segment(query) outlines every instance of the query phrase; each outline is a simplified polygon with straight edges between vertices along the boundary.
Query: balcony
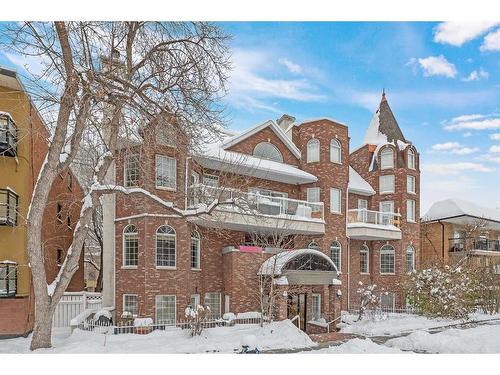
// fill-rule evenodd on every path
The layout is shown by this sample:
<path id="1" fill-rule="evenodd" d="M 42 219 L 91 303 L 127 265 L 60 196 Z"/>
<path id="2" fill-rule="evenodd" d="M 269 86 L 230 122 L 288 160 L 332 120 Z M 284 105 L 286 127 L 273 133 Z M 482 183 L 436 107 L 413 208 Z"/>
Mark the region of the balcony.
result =
<path id="1" fill-rule="evenodd" d="M 372 211 L 364 209 L 350 209 L 348 213 L 347 235 L 352 239 L 367 240 L 398 240 L 402 238 L 401 230 L 399 228 L 400 219 L 400 214 L 387 212 L 376 211 Z"/>
<path id="2" fill-rule="evenodd" d="M 18 196 L 12 190 L 8 189 L 0 189 L 0 225 L 4 225 L 15 226 L 17 223 Z"/>
<path id="3" fill-rule="evenodd" d="M 299 200 L 281 197 L 270 196 L 242 191 L 235 189 L 197 184 L 189 188 L 188 196 L 190 208 L 197 208 L 206 207 L 216 200 L 218 204 L 212 213 L 191 218 L 190 220 L 198 225 L 242 231 L 256 230 L 265 232 L 284 231 L 294 234 L 324 234 L 325 229 L 324 216 L 324 208 L 322 202 L 315 203 Z"/>
<path id="4" fill-rule="evenodd" d="M 450 238 L 449 241 L 449 252 L 456 252 L 471 251 L 472 254 L 477 255 L 496 255 L 500 256 L 500 241 L 484 238 Z"/>

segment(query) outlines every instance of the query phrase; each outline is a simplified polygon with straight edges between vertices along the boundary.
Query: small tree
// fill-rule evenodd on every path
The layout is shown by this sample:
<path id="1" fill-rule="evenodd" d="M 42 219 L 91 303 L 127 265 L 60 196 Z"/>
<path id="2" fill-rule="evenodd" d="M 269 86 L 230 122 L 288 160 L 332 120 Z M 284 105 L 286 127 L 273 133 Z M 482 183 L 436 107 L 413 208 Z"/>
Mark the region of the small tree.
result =
<path id="1" fill-rule="evenodd" d="M 360 297 L 360 305 L 359 310 L 358 321 L 362 320 L 365 313 L 370 315 L 372 319 L 376 319 L 382 316 L 381 302 L 380 293 L 383 292 L 383 288 L 378 292 L 376 292 L 377 284 L 371 284 L 364 286 L 360 280 L 359 287 L 357 291 Z"/>
<path id="2" fill-rule="evenodd" d="M 185 316 L 188 320 L 190 329 L 191 336 L 201 335 L 202 331 L 203 331 L 204 325 L 211 311 L 209 306 L 204 306 L 199 305 L 195 307 L 188 306 L 185 310 Z"/>

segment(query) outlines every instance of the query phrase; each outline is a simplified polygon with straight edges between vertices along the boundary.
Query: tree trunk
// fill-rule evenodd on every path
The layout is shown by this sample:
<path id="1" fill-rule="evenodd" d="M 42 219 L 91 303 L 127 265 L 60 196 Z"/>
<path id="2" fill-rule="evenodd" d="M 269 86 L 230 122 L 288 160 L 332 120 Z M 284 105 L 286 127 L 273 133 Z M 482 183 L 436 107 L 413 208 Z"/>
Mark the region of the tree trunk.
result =
<path id="1" fill-rule="evenodd" d="M 39 308 L 39 306 L 36 306 L 35 322 L 33 335 L 30 347 L 30 350 L 34 350 L 42 348 L 51 348 L 52 318 L 53 314 L 50 308 L 46 307 Z"/>

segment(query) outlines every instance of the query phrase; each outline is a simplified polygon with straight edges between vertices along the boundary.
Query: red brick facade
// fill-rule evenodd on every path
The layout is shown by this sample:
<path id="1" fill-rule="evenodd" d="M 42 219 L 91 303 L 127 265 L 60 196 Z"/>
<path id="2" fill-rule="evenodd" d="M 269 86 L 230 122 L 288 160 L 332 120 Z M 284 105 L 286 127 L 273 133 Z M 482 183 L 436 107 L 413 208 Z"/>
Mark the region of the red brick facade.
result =
<path id="1" fill-rule="evenodd" d="M 356 292 L 359 282 L 374 283 L 396 294 L 395 305 L 404 305 L 404 297 L 398 291 L 397 283 L 406 272 L 406 247 L 411 244 L 414 248 L 418 264 L 419 242 L 419 164 L 417 156 L 414 170 L 406 167 L 406 149 L 393 148 L 398 161 L 391 170 L 369 170 L 374 148 L 366 145 L 350 154 L 350 140 L 347 126 L 328 119 L 321 119 L 294 126 L 291 139 L 302 155 L 299 160 L 269 126 L 228 148 L 228 151 L 251 155 L 258 142 L 270 142 L 279 149 L 285 162 L 317 177 L 317 182 L 305 184 L 289 184 L 251 177 L 244 179 L 244 184 L 235 179 L 228 181 L 228 186 L 245 190 L 251 187 L 263 187 L 270 190 L 287 193 L 289 198 L 307 200 L 307 188 L 320 187 L 320 199 L 324 204 L 325 233 L 298 236 L 294 242 L 294 249 L 306 248 L 313 239 L 325 255 L 330 256 L 332 242 L 337 241 L 341 246 L 340 285 L 303 285 L 303 291 L 307 297 L 307 316 L 312 316 L 312 293 L 321 294 L 321 315 L 332 319 L 340 314 L 340 310 L 360 303 Z M 259 305 L 255 297 L 258 286 L 257 274 L 261 265 L 271 254 L 264 252 L 256 253 L 224 249 L 231 246 L 237 248 L 245 243 L 245 232 L 232 231 L 222 226 L 217 229 L 192 224 L 192 220 L 176 216 L 174 210 L 166 208 L 140 192 L 126 195 L 117 194 L 115 215 L 115 265 L 116 273 L 115 304 L 118 318 L 123 312 L 123 294 L 138 295 L 138 315 L 155 319 L 155 296 L 176 295 L 176 318 L 181 320 L 193 294 L 199 294 L 203 305 L 205 293 L 221 293 L 221 313 L 258 311 Z M 185 208 L 185 181 L 191 172 L 217 174 L 221 172 L 203 169 L 193 158 L 186 158 L 186 151 L 166 146 L 151 147 L 154 140 L 148 140 L 148 147 L 136 146 L 127 153 L 141 154 L 141 177 L 139 185 L 166 201 L 172 201 L 180 209 Z M 380 200 L 393 200 L 396 213 L 400 211 L 402 239 L 388 242 L 395 248 L 395 275 L 381 275 L 379 271 L 379 248 L 388 241 L 363 241 L 347 237 L 347 209 L 357 208 L 357 198 L 368 200 L 368 209 L 378 211 Z M 156 229 L 166 224 L 174 228 L 176 237 L 176 264 L 174 268 L 160 269 L 156 266 Z M 154 183 L 154 167 L 155 153 L 175 157 L 177 161 L 177 188 L 173 191 L 159 190 Z M 128 224 L 134 224 L 138 231 L 138 266 L 134 267 L 123 267 L 123 231 Z M 377 191 L 375 195 L 363 196 L 348 192 L 350 165 Z M 191 233 L 197 229 L 201 239 L 201 270 L 191 270 Z M 379 195 L 378 180 L 380 174 L 395 174 L 395 193 L 388 195 Z M 308 141 L 314 138 L 320 142 L 320 157 L 318 162 L 308 163 L 306 159 Z M 360 275 L 359 250 L 364 243 L 369 247 L 369 273 Z M 330 188 L 340 189 L 341 213 L 331 212 Z M 341 145 L 341 163 L 332 162 L 330 158 L 330 141 L 335 138 Z M 406 221 L 406 199 L 415 199 L 415 224 Z M 123 150 L 117 157 L 116 183 L 123 185 Z M 407 193 L 406 174 L 416 176 L 416 194 Z M 287 309 L 281 304 L 276 315 L 280 318 L 287 318 Z M 308 323 L 308 332 L 320 332 L 322 328 Z M 285 292 L 287 287 L 279 286 Z"/>

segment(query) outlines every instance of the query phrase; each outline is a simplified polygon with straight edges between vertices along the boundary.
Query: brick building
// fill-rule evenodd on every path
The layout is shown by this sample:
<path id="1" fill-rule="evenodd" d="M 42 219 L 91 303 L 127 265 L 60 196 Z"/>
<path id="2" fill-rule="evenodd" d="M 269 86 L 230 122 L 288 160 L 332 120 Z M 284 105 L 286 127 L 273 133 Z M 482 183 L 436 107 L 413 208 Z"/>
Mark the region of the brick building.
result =
<path id="1" fill-rule="evenodd" d="M 16 73 L 8 69 L 0 68 L 0 338 L 27 334 L 32 330 L 34 319 L 34 298 L 30 271 L 28 266 L 26 218 L 35 183 L 48 149 L 47 140 L 50 134 L 24 88 Z M 72 240 L 73 228 L 79 214 L 83 194 L 80 185 L 71 171 L 67 170 L 61 173 L 52 186 L 42 222 L 42 238 L 44 249 L 47 282 L 51 283 L 57 275 L 68 248 Z M 79 268 L 72 279 L 67 291 L 83 291 L 83 256 Z"/>
<path id="2" fill-rule="evenodd" d="M 321 322 L 330 322 L 339 316 L 340 310 L 358 305 L 358 282 L 379 284 L 389 292 L 381 298 L 387 310 L 404 304 L 404 297 L 398 291 L 397 282 L 401 275 L 414 268 L 419 255 L 419 159 L 417 150 L 403 135 L 383 94 L 380 105 L 373 117 L 362 146 L 351 152 L 348 126 L 335 120 L 323 118 L 296 123 L 292 116 L 284 115 L 277 121 L 267 121 L 240 134 L 225 133 L 223 139 L 207 142 L 195 152 L 188 153 L 188 148 L 170 126 L 163 123 L 151 124 L 141 130 L 141 140 L 126 141 L 116 155 L 116 164 L 107 181 L 125 188 L 127 194 L 117 193 L 104 200 L 104 302 L 115 306 L 118 319 L 124 312 L 143 317 L 150 317 L 159 323 L 181 319 L 187 306 L 199 303 L 210 306 L 214 316 L 259 310 L 259 277 L 271 277 L 279 292 L 275 308 L 275 318 L 282 319 L 298 315 L 308 333 L 326 328 Z"/>

